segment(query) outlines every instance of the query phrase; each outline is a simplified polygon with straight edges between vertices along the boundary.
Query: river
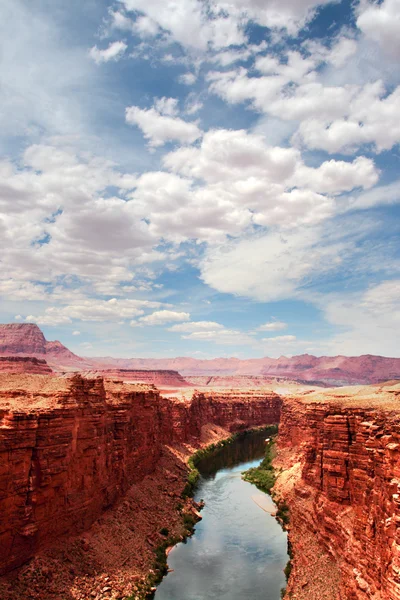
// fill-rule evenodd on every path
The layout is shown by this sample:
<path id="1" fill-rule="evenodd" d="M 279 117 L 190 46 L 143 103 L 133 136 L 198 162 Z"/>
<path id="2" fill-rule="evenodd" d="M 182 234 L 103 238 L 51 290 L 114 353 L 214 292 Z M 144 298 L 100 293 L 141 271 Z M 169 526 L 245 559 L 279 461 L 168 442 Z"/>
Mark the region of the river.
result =
<path id="1" fill-rule="evenodd" d="M 216 455 L 203 460 L 197 467 L 202 475 L 195 497 L 197 501 L 204 498 L 205 506 L 202 512 L 203 520 L 196 524 L 195 534 L 184 543 L 177 544 L 168 557 L 168 567 L 173 570 L 162 581 L 156 591 L 155 600 L 279 600 L 281 588 L 285 587 L 285 578 L 283 570 L 289 558 L 287 552 L 287 536 L 278 523 L 266 510 L 273 510 L 274 506 L 269 496 L 262 493 L 253 485 L 240 479 L 244 470 L 258 465 L 264 454 L 264 434 L 257 433 L 241 437 L 232 444 L 223 448 Z"/>

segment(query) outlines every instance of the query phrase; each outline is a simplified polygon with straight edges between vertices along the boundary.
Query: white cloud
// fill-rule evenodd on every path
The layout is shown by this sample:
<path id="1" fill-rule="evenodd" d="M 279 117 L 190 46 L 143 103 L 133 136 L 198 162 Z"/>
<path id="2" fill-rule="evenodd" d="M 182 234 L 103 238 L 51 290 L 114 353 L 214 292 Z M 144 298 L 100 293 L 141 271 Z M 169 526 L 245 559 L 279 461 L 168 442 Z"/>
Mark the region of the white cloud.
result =
<path id="1" fill-rule="evenodd" d="M 272 321 L 264 324 L 258 327 L 257 329 L 261 331 L 279 331 L 287 328 L 287 323 L 280 321 Z"/>
<path id="2" fill-rule="evenodd" d="M 65 306 L 51 306 L 46 309 L 44 314 L 37 317 L 29 316 L 25 320 L 33 320 L 39 324 L 54 325 L 65 323 L 69 323 L 73 320 L 92 322 L 117 322 L 123 319 L 131 319 L 144 313 L 144 309 L 160 307 L 160 303 L 150 301 L 131 299 L 121 299 L 113 298 L 109 300 L 102 300 L 94 298 L 86 299 L 82 299 L 76 298 L 73 304 L 69 304 Z"/>
<path id="3" fill-rule="evenodd" d="M 39 325 L 52 326 L 56 326 L 66 324 L 71 324 L 71 319 L 66 316 L 58 314 L 53 314 L 49 313 L 41 316 L 28 315 L 25 319 L 26 322 L 31 323 L 33 322 Z"/>
<path id="4" fill-rule="evenodd" d="M 323 193 L 336 194 L 352 190 L 358 187 L 368 189 L 374 186 L 377 182 L 379 178 L 379 173 L 372 160 L 360 155 L 351 162 L 330 160 L 322 163 L 317 169 L 308 167 L 304 165 L 300 165 L 292 179 L 293 183 L 301 187 L 305 186 L 312 190 L 316 190 Z"/>
<path id="5" fill-rule="evenodd" d="M 77 336 L 81 335 L 81 332 L 77 330 L 73 331 L 72 334 L 73 336 Z"/>
<path id="6" fill-rule="evenodd" d="M 270 337 L 261 339 L 263 342 L 278 343 L 291 343 L 296 341 L 296 336 L 292 335 L 284 335 L 282 336 Z"/>
<path id="7" fill-rule="evenodd" d="M 108 62 L 112 60 L 115 61 L 119 60 L 123 55 L 127 48 L 127 44 L 122 41 L 115 41 L 117 42 L 110 43 L 108 47 L 102 50 L 95 46 L 90 49 L 89 53 L 91 58 L 98 64 Z"/>
<path id="8" fill-rule="evenodd" d="M 55 17 L 58 13 L 44 8 L 41 3 L 36 5 L 15 0 L 3 0 L 0 4 L 0 103 L 2 107 L 0 114 L 0 127 L 1 133 L 0 144 L 1 154 L 11 155 L 14 147 L 11 141 L 16 135 L 24 139 L 24 145 L 44 134 L 51 135 L 74 135 L 78 131 L 81 136 L 88 134 L 87 109 L 93 112 L 99 90 L 99 82 L 96 78 L 96 69 L 88 54 L 86 45 L 71 42 L 67 33 L 60 28 L 60 21 Z"/>
<path id="9" fill-rule="evenodd" d="M 141 109 L 136 106 L 131 106 L 126 108 L 126 122 L 132 125 L 138 126 L 141 130 L 150 147 L 155 148 L 163 145 L 169 141 L 178 141 L 181 143 L 192 143 L 200 137 L 202 133 L 197 124 L 193 122 L 188 122 L 176 116 L 170 116 L 170 114 L 162 114 L 157 108 L 157 103 L 154 108 L 146 109 Z"/>
<path id="10" fill-rule="evenodd" d="M 294 145 L 304 145 L 312 149 L 321 149 L 331 153 L 350 153 L 367 144 L 373 144 L 377 152 L 390 149 L 400 141 L 400 132 L 396 109 L 400 96 L 400 87 L 390 90 L 379 77 L 379 70 L 364 67 L 365 74 L 361 73 L 362 54 L 355 40 L 341 35 L 330 49 L 317 42 L 308 40 L 303 46 L 312 56 L 305 57 L 298 51 L 290 51 L 284 56 L 277 57 L 270 54 L 258 57 L 255 62 L 255 68 L 263 74 L 258 77 L 243 67 L 229 71 L 208 73 L 209 90 L 232 104 L 249 102 L 252 109 L 276 119 L 290 121 L 297 130 L 291 140 Z M 348 73 L 349 80 L 335 86 L 335 74 L 342 71 Z M 356 71 L 359 82 L 353 84 L 354 75 Z M 347 62 L 354 57 L 352 66 L 348 67 Z"/>
<path id="11" fill-rule="evenodd" d="M 178 115 L 179 113 L 178 103 L 178 99 L 174 98 L 166 97 L 156 98 L 154 102 L 154 109 L 158 112 L 163 115 L 174 117 Z"/>
<path id="12" fill-rule="evenodd" d="M 259 0 L 249 0 L 245 3 L 241 0 L 218 0 L 214 2 L 197 0 L 177 0 L 173 2 L 158 0 L 147 2 L 143 0 L 123 0 L 123 4 L 128 11 L 139 11 L 149 17 L 170 34 L 174 41 L 179 42 L 184 48 L 206 51 L 208 47 L 215 49 L 221 49 L 233 45 L 240 46 L 246 41 L 245 26 L 251 22 L 255 22 L 263 26 L 280 30 L 285 29 L 291 34 L 296 34 L 313 15 L 318 5 L 329 3 L 332 0 L 270 0 L 266 3 Z"/>
<path id="13" fill-rule="evenodd" d="M 357 20 L 357 26 L 364 34 L 368 38 L 382 46 L 386 53 L 398 58 L 400 57 L 400 38 L 399 34 L 400 28 L 400 0 L 385 0 L 381 3 L 377 4 L 363 0 L 360 4 L 359 13 Z"/>
<path id="14" fill-rule="evenodd" d="M 325 46 L 315 39 L 308 39 L 303 43 L 303 47 L 310 53 L 315 66 L 321 63 L 330 63 L 336 69 L 341 69 L 346 64 L 348 60 L 356 54 L 359 48 L 358 42 L 352 38 L 346 37 L 346 34 L 341 34 L 330 47 Z"/>
<path id="15" fill-rule="evenodd" d="M 183 84 L 189 86 L 193 85 L 196 82 L 197 78 L 195 74 L 190 72 L 188 72 L 179 76 L 178 81 Z"/>
<path id="16" fill-rule="evenodd" d="M 391 149 L 394 145 L 400 142 L 400 123 L 398 117 L 397 108 L 400 102 L 400 87 L 396 88 L 391 94 L 385 96 L 385 89 L 381 80 L 367 85 L 349 100 L 348 105 L 342 112 L 342 118 L 325 120 L 313 117 L 301 122 L 298 132 L 294 137 L 292 141 L 302 143 L 313 149 L 321 149 L 331 153 L 342 152 L 350 152 L 354 151 L 364 144 L 373 144 L 378 152 Z"/>
<path id="17" fill-rule="evenodd" d="M 245 37 L 241 29 L 241 24 L 239 20 L 225 12 L 223 16 L 218 10 L 209 18 L 210 10 L 212 13 L 215 6 L 195 0 L 178 0 L 171 2 L 160 0 L 153 0 L 149 2 L 145 0 L 122 0 L 126 10 L 132 12 L 139 11 L 157 23 L 159 27 L 168 32 L 173 40 L 190 49 L 206 51 L 209 45 L 215 48 L 220 48 L 234 44 L 239 45 L 245 42 Z"/>
<path id="18" fill-rule="evenodd" d="M 186 312 L 182 312 L 167 310 L 160 310 L 141 318 L 138 322 L 132 321 L 130 326 L 136 326 L 149 325 L 153 326 L 163 325 L 167 323 L 173 322 L 188 321 L 190 318 L 190 314 Z"/>
<path id="19" fill-rule="evenodd" d="M 143 39 L 156 36 L 159 32 L 159 27 L 155 21 L 146 16 L 138 16 L 134 21 L 120 11 L 116 11 L 110 10 L 109 12 L 111 20 L 110 25 L 112 29 L 116 29 L 133 33 Z"/>
<path id="20" fill-rule="evenodd" d="M 234 214 L 239 231 L 245 229 L 251 217 L 254 223 L 267 226 L 276 225 L 287 228 L 305 224 L 315 224 L 331 216 L 335 209 L 333 199 L 323 194 L 337 194 L 359 187 L 370 188 L 378 179 L 378 171 L 370 159 L 359 157 L 352 162 L 338 161 L 328 161 L 316 168 L 307 167 L 303 162 L 300 153 L 293 148 L 269 147 L 262 135 L 250 134 L 243 130 L 233 131 L 219 129 L 210 131 L 205 134 L 199 147 L 181 148 L 166 155 L 163 160 L 165 167 L 186 178 L 193 178 L 202 182 L 202 187 L 197 186 L 191 193 L 191 202 L 204 209 L 204 199 L 211 198 L 215 210 L 219 203 L 224 212 Z M 227 215 L 220 224 L 229 233 L 235 232 L 228 223 Z"/>
<path id="21" fill-rule="evenodd" d="M 186 103 L 185 112 L 186 114 L 191 115 L 195 114 L 200 110 L 203 108 L 203 104 L 201 101 L 197 100 L 193 100 L 189 98 L 188 102 Z"/>
<path id="22" fill-rule="evenodd" d="M 400 279 L 395 279 L 372 285 L 368 290 L 342 296 L 327 296 L 321 305 L 325 312 L 326 318 L 338 331 L 325 346 L 332 354 L 358 355 L 363 354 L 380 354 L 388 356 L 399 356 L 398 341 L 400 333 Z"/>
<path id="23" fill-rule="evenodd" d="M 390 204 L 400 203 L 400 180 L 397 180 L 389 184 L 375 187 L 371 190 L 362 192 L 356 195 L 348 197 L 346 200 L 346 209 L 367 209 L 376 206 Z"/>
<path id="24" fill-rule="evenodd" d="M 159 31 L 159 28 L 156 22 L 152 19 L 146 16 L 139 16 L 136 20 L 133 26 L 134 31 L 136 31 L 142 38 L 153 37 L 157 35 Z"/>
<path id="25" fill-rule="evenodd" d="M 187 335 L 182 336 L 183 339 L 192 340 L 202 342 L 210 342 L 222 345 L 232 345 L 236 346 L 243 345 L 253 345 L 255 342 L 254 338 L 247 334 L 240 331 L 227 329 L 221 329 L 205 331 L 195 331 Z"/>
<path id="26" fill-rule="evenodd" d="M 304 227 L 285 232 L 271 232 L 227 244 L 207 252 L 200 266 L 202 279 L 208 285 L 221 292 L 247 297 L 264 302 L 269 302 L 287 298 L 296 299 L 312 281 L 343 268 L 343 261 L 351 256 L 357 241 L 356 236 L 348 239 L 333 235 L 321 227 Z"/>
<path id="27" fill-rule="evenodd" d="M 190 322 L 174 325 L 167 330 L 174 332 L 186 332 L 190 333 L 200 331 L 215 331 L 219 330 L 224 329 L 224 326 L 216 322 L 208 321 L 199 321 L 195 322 Z"/>

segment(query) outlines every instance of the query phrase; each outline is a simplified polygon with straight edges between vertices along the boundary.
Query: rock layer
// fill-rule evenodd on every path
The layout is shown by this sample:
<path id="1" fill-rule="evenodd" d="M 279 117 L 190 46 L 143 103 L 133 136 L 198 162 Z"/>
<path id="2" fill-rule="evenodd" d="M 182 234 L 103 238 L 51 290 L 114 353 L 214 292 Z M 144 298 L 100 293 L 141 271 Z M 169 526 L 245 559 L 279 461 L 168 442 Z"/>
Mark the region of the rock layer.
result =
<path id="1" fill-rule="evenodd" d="M 167 445 L 189 443 L 198 444 L 205 426 L 224 426 L 232 431 L 254 426 L 278 422 L 281 399 L 275 394 L 260 394 L 249 398 L 195 396 L 191 402 L 162 398 L 155 387 L 96 379 L 85 379 L 78 374 L 70 379 L 35 375 L 19 376 L 0 374 L 0 573 L 5 573 L 23 564 L 39 550 L 64 536 L 78 533 L 89 528 L 96 519 L 123 497 L 132 485 L 154 471 Z"/>
<path id="2" fill-rule="evenodd" d="M 190 384 L 183 378 L 181 374 L 173 370 L 158 370 L 108 369 L 106 370 L 98 370 L 83 372 L 84 377 L 92 377 L 101 376 L 110 379 L 117 379 L 129 382 L 138 382 L 152 384 L 158 387 L 162 386 L 175 387 L 184 387 Z"/>
<path id="3" fill-rule="evenodd" d="M 289 505 L 291 517 L 290 539 L 294 550 L 294 564 L 288 587 L 288 596 L 299 600 L 313 598 L 360 600 L 400 600 L 400 418 L 399 411 L 400 385 L 379 387 L 359 388 L 310 395 L 299 398 L 286 399 L 283 405 L 279 436 L 279 455 L 276 465 L 284 469 L 275 489 Z M 308 553 L 307 542 L 318 547 L 316 551 Z"/>
<path id="4" fill-rule="evenodd" d="M 0 357 L 0 372 L 17 373 L 46 374 L 51 374 L 52 370 L 44 359 L 39 359 L 34 357 L 12 356 Z"/>
<path id="5" fill-rule="evenodd" d="M 21 354 L 33 356 L 34 355 L 44 355 L 46 352 L 46 341 L 42 332 L 38 326 L 34 324 L 28 324 L 15 323 L 11 324 L 0 324 L 0 354 Z"/>

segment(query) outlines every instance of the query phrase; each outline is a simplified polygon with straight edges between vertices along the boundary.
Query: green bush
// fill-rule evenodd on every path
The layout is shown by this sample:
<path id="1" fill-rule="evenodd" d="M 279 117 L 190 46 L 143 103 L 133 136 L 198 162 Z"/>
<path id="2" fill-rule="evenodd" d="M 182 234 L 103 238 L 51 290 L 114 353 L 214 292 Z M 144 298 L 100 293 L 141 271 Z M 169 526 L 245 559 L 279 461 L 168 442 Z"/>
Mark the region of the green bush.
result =
<path id="1" fill-rule="evenodd" d="M 272 462 L 274 455 L 274 441 L 272 440 L 267 444 L 264 458 L 258 467 L 251 468 L 244 472 L 243 479 L 255 485 L 259 489 L 264 492 L 270 494 L 271 490 L 275 484 L 276 478 Z"/>

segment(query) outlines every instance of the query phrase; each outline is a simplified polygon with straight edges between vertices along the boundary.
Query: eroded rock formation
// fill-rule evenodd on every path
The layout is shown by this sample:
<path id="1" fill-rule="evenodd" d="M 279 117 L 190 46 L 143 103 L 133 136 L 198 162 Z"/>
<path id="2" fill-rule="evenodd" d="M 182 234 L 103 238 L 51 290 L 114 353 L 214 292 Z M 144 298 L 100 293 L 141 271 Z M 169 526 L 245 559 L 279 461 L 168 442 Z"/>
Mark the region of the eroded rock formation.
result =
<path id="1" fill-rule="evenodd" d="M 86 361 L 73 353 L 58 341 L 47 341 L 39 327 L 35 324 L 27 323 L 15 323 L 11 324 L 0 324 L 0 356 L 26 356 L 44 359 L 55 371 L 72 370 L 82 370 L 89 365 Z M 32 372 L 28 370 L 24 372 Z"/>
<path id="2" fill-rule="evenodd" d="M 279 421 L 280 398 L 273 393 L 240 398 L 227 395 L 218 397 L 198 395 L 190 402 L 173 398 L 162 398 L 158 390 L 152 386 L 126 384 L 102 379 L 86 379 L 78 375 L 69 379 L 43 376 L 0 375 L 0 572 L 5 573 L 23 564 L 40 549 L 65 536 L 78 533 L 89 528 L 93 522 L 125 495 L 130 487 L 154 471 L 166 447 L 190 442 L 195 445 L 200 442 L 203 427 L 212 425 L 232 431 Z"/>
<path id="3" fill-rule="evenodd" d="M 287 597 L 300 600 L 314 598 L 360 600 L 400 600 L 400 417 L 399 412 L 400 384 L 379 387 L 343 389 L 284 400 L 279 437 L 279 452 L 277 463 L 283 470 L 276 487 L 278 494 L 289 504 L 291 517 L 290 536 L 294 551 L 293 571 L 289 581 Z"/>
<path id="4" fill-rule="evenodd" d="M 36 355 L 44 355 L 46 352 L 46 341 L 42 332 L 38 326 L 33 324 L 12 323 L 14 324 L 0 324 L 0 354 L 21 354 L 33 356 Z"/>
<path id="5" fill-rule="evenodd" d="M 44 359 L 39 359 L 35 357 L 15 356 L 0 356 L 0 372 L 17 373 L 46 374 L 51 374 L 52 370 Z"/>
<path id="6" fill-rule="evenodd" d="M 101 376 L 110 379 L 117 379 L 129 382 L 138 382 L 151 384 L 160 387 L 164 386 L 178 388 L 188 386 L 189 384 L 182 376 L 181 374 L 173 370 L 167 370 L 113 369 L 108 369 L 104 370 L 94 370 L 82 373 L 86 377 L 92 377 Z"/>

